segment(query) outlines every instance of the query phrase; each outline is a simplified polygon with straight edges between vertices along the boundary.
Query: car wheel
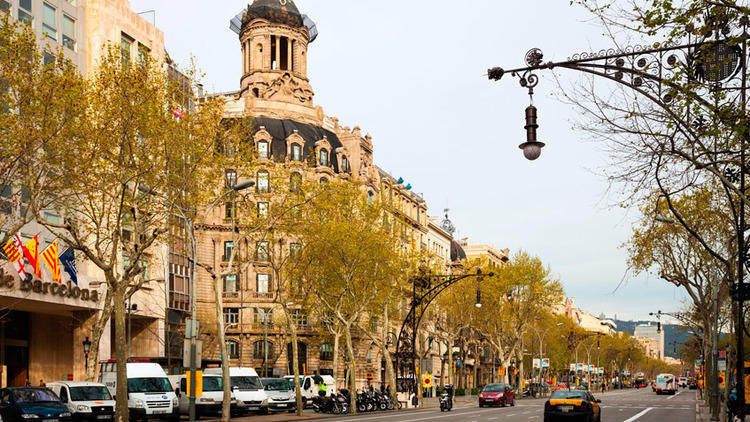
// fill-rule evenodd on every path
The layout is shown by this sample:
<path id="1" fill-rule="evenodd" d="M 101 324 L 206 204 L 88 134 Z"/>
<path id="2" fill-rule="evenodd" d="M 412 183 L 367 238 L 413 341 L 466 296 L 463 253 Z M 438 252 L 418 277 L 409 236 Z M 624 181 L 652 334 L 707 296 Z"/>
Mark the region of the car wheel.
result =
<path id="1" fill-rule="evenodd" d="M 483 404 L 479 404 L 479 407 L 482 408 L 485 406 Z M 2 422 L 1 420 L 0 422 Z"/>

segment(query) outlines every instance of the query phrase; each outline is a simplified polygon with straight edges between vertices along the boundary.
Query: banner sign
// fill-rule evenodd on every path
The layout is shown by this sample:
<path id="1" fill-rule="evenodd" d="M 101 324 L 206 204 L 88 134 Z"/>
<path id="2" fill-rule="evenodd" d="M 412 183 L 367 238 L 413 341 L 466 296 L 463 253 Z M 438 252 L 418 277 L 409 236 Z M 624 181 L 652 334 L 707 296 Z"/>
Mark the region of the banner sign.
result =
<path id="1" fill-rule="evenodd" d="M 541 361 L 541 367 L 544 368 L 549 368 L 550 366 L 550 359 L 548 358 L 542 358 Z"/>
<path id="2" fill-rule="evenodd" d="M 533 361 L 533 368 L 536 369 L 540 369 L 541 367 L 541 362 L 539 358 L 534 358 Z"/>

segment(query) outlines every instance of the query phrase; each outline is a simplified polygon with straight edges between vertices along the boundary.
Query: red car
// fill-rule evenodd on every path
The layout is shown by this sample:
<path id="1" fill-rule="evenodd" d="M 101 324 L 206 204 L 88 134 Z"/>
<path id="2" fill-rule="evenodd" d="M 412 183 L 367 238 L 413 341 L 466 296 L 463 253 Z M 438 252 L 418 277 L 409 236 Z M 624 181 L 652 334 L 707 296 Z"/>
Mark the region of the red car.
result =
<path id="1" fill-rule="evenodd" d="M 479 394 L 479 407 L 490 406 L 495 406 L 500 405 L 504 407 L 505 405 L 515 406 L 515 393 L 510 385 L 500 383 L 498 384 L 487 384 Z"/>

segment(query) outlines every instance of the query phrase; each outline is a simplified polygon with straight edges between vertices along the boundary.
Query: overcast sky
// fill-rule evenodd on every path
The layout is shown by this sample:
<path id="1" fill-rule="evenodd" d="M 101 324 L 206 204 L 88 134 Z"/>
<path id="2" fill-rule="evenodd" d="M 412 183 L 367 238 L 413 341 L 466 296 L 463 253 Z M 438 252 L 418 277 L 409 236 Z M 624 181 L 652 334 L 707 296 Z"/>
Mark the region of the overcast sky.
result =
<path id="1" fill-rule="evenodd" d="M 568 296 L 574 296 L 578 305 L 588 312 L 626 319 L 648 319 L 648 311 L 677 311 L 684 297 L 681 291 L 655 277 L 633 277 L 626 274 L 626 252 L 619 246 L 627 240 L 637 213 L 610 206 L 615 198 L 607 194 L 608 184 L 596 172 L 607 165 L 607 158 L 583 133 L 572 130 L 577 111 L 552 97 L 557 85 L 551 74 L 544 75 L 536 91 L 535 104 L 539 109 L 539 139 L 548 145 L 535 163 L 525 160 L 517 145 L 524 141 L 523 114 L 529 97 L 513 78 L 491 83 L 484 75 L 489 67 L 500 66 L 506 69 L 523 65 L 524 54 L 531 46 L 543 49 L 546 60 L 563 60 L 573 53 L 612 47 L 598 26 L 588 21 L 586 13 L 566 0 L 477 1 L 331 0 L 296 0 L 300 11 L 314 19 L 321 34 L 309 49 L 308 75 L 315 92 L 315 103 L 346 126 L 359 126 L 373 137 L 376 164 L 397 177 L 402 177 L 427 199 L 430 215 L 441 215 L 446 206 L 460 237 L 514 251 L 523 249 L 540 257 L 563 283 Z M 156 25 L 165 32 L 167 49 L 177 63 L 187 63 L 192 54 L 206 75 L 205 88 L 212 92 L 238 90 L 241 74 L 241 51 L 237 35 L 229 29 L 229 21 L 251 0 L 130 0 L 136 13 L 155 9 Z M 580 81 L 579 75 L 560 71 L 558 75 L 564 85 Z"/>

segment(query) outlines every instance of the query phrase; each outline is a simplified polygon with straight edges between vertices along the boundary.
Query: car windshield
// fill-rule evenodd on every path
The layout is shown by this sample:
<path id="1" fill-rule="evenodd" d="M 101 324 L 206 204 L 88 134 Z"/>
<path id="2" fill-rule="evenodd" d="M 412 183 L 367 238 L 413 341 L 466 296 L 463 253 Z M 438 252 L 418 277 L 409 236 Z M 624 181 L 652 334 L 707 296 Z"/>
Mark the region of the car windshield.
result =
<path id="1" fill-rule="evenodd" d="M 203 391 L 218 392 L 223 390 L 223 385 L 221 377 L 207 376 L 203 376 Z"/>
<path id="2" fill-rule="evenodd" d="M 586 393 L 583 391 L 571 391 L 559 390 L 552 393 L 551 398 L 552 399 L 586 399 Z"/>
<path id="3" fill-rule="evenodd" d="M 263 379 L 262 382 L 266 390 L 273 391 L 286 391 L 290 390 L 289 382 L 285 379 Z"/>
<path id="4" fill-rule="evenodd" d="M 79 386 L 79 387 L 70 387 L 70 395 L 71 401 L 84 401 L 107 400 L 112 400 L 111 395 L 106 387 L 102 386 Z"/>
<path id="5" fill-rule="evenodd" d="M 45 389 L 15 389 L 11 390 L 16 403 L 25 403 L 48 402 L 58 402 L 61 400 L 51 390 Z"/>
<path id="6" fill-rule="evenodd" d="M 504 390 L 504 384 L 489 384 L 484 387 L 483 392 L 503 392 Z"/>
<path id="7" fill-rule="evenodd" d="M 167 392 L 173 391 L 172 390 L 171 384 L 167 378 L 130 378 L 127 380 L 128 392 L 133 393 L 144 393 Z"/>
<path id="8" fill-rule="evenodd" d="M 261 382 L 259 377 L 255 376 L 232 376 L 231 379 L 231 384 L 232 388 L 236 387 L 241 390 L 262 390 L 263 386 Z"/>

